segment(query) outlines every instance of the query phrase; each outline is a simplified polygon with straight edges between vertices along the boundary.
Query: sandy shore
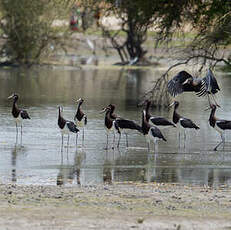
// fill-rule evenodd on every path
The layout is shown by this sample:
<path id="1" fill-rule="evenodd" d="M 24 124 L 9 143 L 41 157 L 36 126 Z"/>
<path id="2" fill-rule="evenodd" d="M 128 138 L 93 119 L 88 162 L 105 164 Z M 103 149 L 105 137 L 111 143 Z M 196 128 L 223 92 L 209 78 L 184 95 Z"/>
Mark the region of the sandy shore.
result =
<path id="1" fill-rule="evenodd" d="M 154 183 L 150 184 L 132 183 L 115 183 L 111 185 L 104 185 L 87 187 L 75 186 L 66 187 L 50 186 L 32 186 L 8 185 L 0 184 L 0 229 L 47 229 L 134 229 L 223 229 L 231 229 L 231 197 L 230 188 L 226 187 L 222 187 L 215 189 L 203 187 L 190 187 L 181 185 L 159 184 Z"/>

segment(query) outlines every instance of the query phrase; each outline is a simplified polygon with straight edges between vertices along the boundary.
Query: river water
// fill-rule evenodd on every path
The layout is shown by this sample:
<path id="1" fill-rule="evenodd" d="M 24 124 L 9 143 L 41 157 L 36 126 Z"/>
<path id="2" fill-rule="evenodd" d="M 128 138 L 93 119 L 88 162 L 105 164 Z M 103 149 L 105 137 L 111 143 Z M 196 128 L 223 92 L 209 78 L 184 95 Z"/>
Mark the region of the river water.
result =
<path id="1" fill-rule="evenodd" d="M 209 111 L 204 111 L 208 103 L 206 98 L 199 98 L 192 93 L 186 93 L 177 97 L 180 102 L 179 113 L 191 119 L 200 127 L 200 131 L 192 130 L 187 132 L 185 147 L 178 145 L 178 129 L 170 128 L 161 130 L 168 142 L 159 142 L 157 151 L 148 151 L 144 137 L 136 131 L 129 133 L 129 145 L 127 149 L 124 136 L 121 140 L 120 148 L 105 150 L 106 140 L 106 133 L 104 127 L 104 114 L 100 113 L 101 109 L 110 103 L 114 103 L 116 107 L 116 113 L 122 117 L 141 122 L 141 109 L 136 106 L 144 92 L 152 86 L 154 80 L 162 74 L 163 68 L 152 69 L 148 68 L 139 69 L 135 68 L 129 69 L 113 66 L 90 67 L 86 66 L 80 69 L 69 67 L 44 67 L 27 70 L 15 69 L 1 69 L 0 74 L 0 82 L 1 86 L 0 97 L 0 182 L 5 183 L 48 185 L 64 184 L 69 186 L 80 185 L 93 185 L 103 183 L 131 181 L 168 183 L 166 182 L 176 183 L 214 186 L 231 184 L 231 136 L 227 130 L 226 135 L 226 144 L 224 150 L 220 148 L 216 153 L 213 149 L 220 140 L 220 136 L 208 123 Z M 79 135 L 77 148 L 75 144 L 75 134 L 71 135 L 69 148 L 67 146 L 67 137 L 65 137 L 63 148 L 61 144 L 61 137 L 57 122 L 59 105 L 63 106 L 63 117 L 72 121 L 76 110 L 75 100 L 81 97 L 85 99 L 82 110 L 87 114 L 88 123 L 85 129 L 85 140 L 82 144 L 82 128 Z M 222 108 L 217 111 L 218 118 L 230 119 L 231 103 L 231 77 L 227 73 L 217 72 L 216 76 L 222 89 L 218 94 L 217 99 Z M 21 140 L 20 131 L 17 138 L 15 123 L 11 113 L 12 102 L 6 98 L 15 91 L 20 95 L 18 106 L 27 110 L 31 118 L 23 123 L 23 135 Z M 158 110 L 152 109 L 152 115 L 160 115 L 171 119 L 173 110 Z M 112 146 L 112 133 L 109 137 L 109 145 Z"/>

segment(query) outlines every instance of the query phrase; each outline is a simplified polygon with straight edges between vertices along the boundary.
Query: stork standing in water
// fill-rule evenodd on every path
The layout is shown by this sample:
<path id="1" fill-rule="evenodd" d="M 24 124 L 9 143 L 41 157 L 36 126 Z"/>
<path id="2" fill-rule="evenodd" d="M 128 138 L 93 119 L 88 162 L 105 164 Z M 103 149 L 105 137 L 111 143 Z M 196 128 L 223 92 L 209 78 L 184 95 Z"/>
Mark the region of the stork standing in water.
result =
<path id="1" fill-rule="evenodd" d="M 145 109 L 146 115 L 146 119 L 149 123 L 151 121 L 154 125 L 158 126 L 167 127 L 169 126 L 176 127 L 176 125 L 170 121 L 163 117 L 155 117 L 151 115 L 149 110 L 150 110 L 151 101 L 149 100 L 145 100 L 146 107 Z"/>
<path id="2" fill-rule="evenodd" d="M 142 130 L 143 134 L 145 137 L 148 144 L 148 151 L 150 151 L 150 144 L 151 140 L 153 140 L 154 146 L 154 150 L 155 152 L 158 143 L 157 141 L 158 139 L 162 140 L 167 141 L 161 132 L 158 128 L 152 125 L 150 125 L 146 118 L 146 110 L 143 110 L 142 113 Z"/>
<path id="3" fill-rule="evenodd" d="M 84 142 L 84 126 L 88 125 L 87 124 L 87 118 L 86 114 L 82 111 L 81 106 L 84 101 L 82 98 L 80 98 L 75 102 L 79 103 L 77 105 L 77 109 L 76 113 L 74 117 L 74 120 L 77 126 L 78 127 L 82 127 L 83 134 L 82 135 L 82 145 Z"/>
<path id="4" fill-rule="evenodd" d="M 62 148 L 63 146 L 63 138 L 66 133 L 68 135 L 67 146 L 68 148 L 69 146 L 69 137 L 70 133 L 76 133 L 76 136 L 79 131 L 79 130 L 75 124 L 73 123 L 75 122 L 69 121 L 64 119 L 62 115 L 63 109 L 60 105 L 58 108 L 59 111 L 58 116 L 58 125 L 60 129 L 62 137 Z"/>
<path id="5" fill-rule="evenodd" d="M 184 146 L 185 148 L 186 135 L 186 131 L 187 127 L 189 129 L 200 129 L 193 121 L 187 118 L 182 117 L 181 115 L 177 113 L 177 110 L 179 106 L 179 102 L 178 101 L 174 101 L 170 106 L 174 106 L 173 119 L 173 121 L 176 125 L 179 122 L 182 128 L 183 126 L 184 130 Z M 180 131 L 179 133 L 179 147 L 180 145 Z"/>
<path id="6" fill-rule="evenodd" d="M 222 144 L 223 144 L 223 148 L 224 150 L 225 140 L 224 131 L 227 130 L 231 130 L 231 121 L 222 119 L 218 119 L 215 115 L 216 109 L 217 108 L 216 105 L 212 104 L 210 105 L 211 111 L 209 119 L 209 123 L 211 127 L 212 127 L 220 134 L 221 138 L 221 142 L 216 145 L 214 149 L 214 151 L 217 151 L 217 148 Z"/>
<path id="7" fill-rule="evenodd" d="M 126 138 L 126 147 L 128 147 L 128 137 L 127 130 L 136 130 L 141 133 L 142 133 L 142 127 L 135 122 L 131 120 L 125 119 L 122 118 L 118 116 L 114 113 L 115 107 L 115 105 L 113 104 L 109 104 L 108 107 L 110 111 L 109 113 L 110 117 L 110 119 L 114 120 L 116 129 L 119 135 L 119 138 L 117 146 L 119 148 L 121 137 L 121 133 L 124 129 L 126 131 L 124 131 Z"/>
<path id="8" fill-rule="evenodd" d="M 25 119 L 31 119 L 26 110 L 20 109 L 18 108 L 17 104 L 16 104 L 19 98 L 19 96 L 17 94 L 13 93 L 12 95 L 7 98 L 9 99 L 13 99 L 12 112 L 12 114 L 15 120 L 16 126 L 16 134 L 18 138 L 18 125 L 20 125 L 21 127 L 21 140 L 22 142 L 22 121 Z"/>
<path id="9" fill-rule="evenodd" d="M 206 75 L 204 78 L 193 77 L 192 75 L 185 71 L 181 71 L 169 81 L 167 86 L 168 88 L 168 92 L 174 97 L 184 92 L 195 92 L 199 97 L 207 95 L 208 96 L 209 104 L 211 104 L 210 101 L 210 95 L 211 95 L 216 105 L 219 106 L 216 101 L 214 97 L 214 96 L 220 89 L 216 79 L 213 73 L 209 68 Z"/>
<path id="10" fill-rule="evenodd" d="M 104 108 L 102 108 L 104 109 L 100 112 L 103 113 L 105 112 L 104 125 L 106 130 L 106 134 L 107 138 L 105 150 L 108 150 L 108 145 L 109 133 L 112 132 L 113 132 L 113 145 L 112 149 L 114 149 L 115 145 L 115 129 L 116 129 L 114 121 L 111 117 L 110 115 L 111 111 L 112 110 L 108 107 Z"/>

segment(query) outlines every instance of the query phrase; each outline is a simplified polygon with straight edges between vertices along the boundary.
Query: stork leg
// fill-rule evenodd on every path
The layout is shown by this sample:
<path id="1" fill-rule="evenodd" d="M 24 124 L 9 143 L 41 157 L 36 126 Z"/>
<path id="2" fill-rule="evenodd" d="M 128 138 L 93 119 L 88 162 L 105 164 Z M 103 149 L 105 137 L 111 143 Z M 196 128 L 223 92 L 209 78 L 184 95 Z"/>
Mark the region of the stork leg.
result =
<path id="1" fill-rule="evenodd" d="M 63 148 L 61 146 L 61 165 L 63 165 Z"/>
<path id="2" fill-rule="evenodd" d="M 17 121 L 16 124 L 16 133 L 18 136 L 18 130 Z"/>
<path id="3" fill-rule="evenodd" d="M 186 129 L 184 129 L 184 149 L 186 146 Z"/>
<path id="4" fill-rule="evenodd" d="M 22 142 L 22 123 L 21 125 L 21 144 Z"/>
<path id="5" fill-rule="evenodd" d="M 156 138 L 154 140 L 154 152 L 158 152 L 158 142 Z"/>
<path id="6" fill-rule="evenodd" d="M 103 149 L 107 150 L 108 148 L 108 132 L 106 135 L 107 138 L 105 139 L 107 140 L 106 143 L 106 147 Z"/>
<path id="7" fill-rule="evenodd" d="M 225 143 L 225 135 L 222 134 L 223 145 L 223 149 L 224 151 Z"/>
<path id="8" fill-rule="evenodd" d="M 217 151 L 217 148 L 222 144 L 223 144 L 223 148 L 224 150 L 225 139 L 223 133 L 221 133 L 221 139 L 222 139 L 220 143 L 218 143 L 218 144 L 214 149 L 214 151 Z"/>
<path id="9" fill-rule="evenodd" d="M 121 133 L 119 133 L 119 140 L 118 141 L 117 148 L 119 148 L 121 136 Z"/>
<path id="10" fill-rule="evenodd" d="M 215 97 L 213 94 L 211 94 L 216 106 L 220 107 L 220 105 L 216 102 Z"/>
<path id="11" fill-rule="evenodd" d="M 207 93 L 209 105 L 211 108 L 212 103 L 211 102 L 210 95 L 208 94 Z"/>
<path id="12" fill-rule="evenodd" d="M 129 147 L 128 144 L 128 135 L 129 134 L 125 133 L 126 137 L 126 147 L 128 148 Z"/>
<path id="13" fill-rule="evenodd" d="M 148 153 L 150 150 L 150 142 L 148 142 Z"/>
<path id="14" fill-rule="evenodd" d="M 69 144 L 69 139 L 70 137 L 68 133 L 67 147 L 68 150 Z"/>
<path id="15" fill-rule="evenodd" d="M 62 138 L 62 140 L 61 145 L 63 149 L 63 134 L 61 136 Z"/>
<path id="16" fill-rule="evenodd" d="M 178 148 L 180 148 L 180 132 L 179 130 L 178 137 Z"/>
<path id="17" fill-rule="evenodd" d="M 17 122 L 16 125 L 16 144 L 18 141 L 18 131 Z"/>
<path id="18" fill-rule="evenodd" d="M 70 137 L 68 133 L 67 147 L 67 160 L 69 160 L 68 151 L 69 153 L 69 139 Z"/>
<path id="19" fill-rule="evenodd" d="M 78 133 L 76 133 L 76 149 L 77 147 L 78 137 Z"/>
<path id="20" fill-rule="evenodd" d="M 82 145 L 84 145 L 84 127 L 83 125 L 83 130 L 82 141 Z"/>
<path id="21" fill-rule="evenodd" d="M 113 132 L 113 144 L 112 149 L 116 148 L 115 147 L 115 132 Z"/>

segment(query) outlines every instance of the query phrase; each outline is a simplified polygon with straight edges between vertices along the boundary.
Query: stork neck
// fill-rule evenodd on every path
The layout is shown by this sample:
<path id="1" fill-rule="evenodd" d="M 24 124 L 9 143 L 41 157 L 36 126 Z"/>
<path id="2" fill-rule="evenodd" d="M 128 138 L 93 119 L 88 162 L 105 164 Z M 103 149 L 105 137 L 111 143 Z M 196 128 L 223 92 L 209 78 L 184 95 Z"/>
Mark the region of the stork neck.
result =
<path id="1" fill-rule="evenodd" d="M 17 108 L 17 103 L 16 105 L 17 99 L 14 99 L 13 102 L 13 109 L 16 108 Z"/>
<path id="2" fill-rule="evenodd" d="M 82 102 L 80 102 L 82 101 L 78 102 L 77 106 L 77 110 L 81 110 L 80 109 Z"/>
<path id="3" fill-rule="evenodd" d="M 107 112 L 106 110 L 105 119 L 105 126 L 109 129 L 112 127 L 113 123 L 112 118 L 111 120 L 110 113 L 111 112 L 109 109 Z"/>
<path id="4" fill-rule="evenodd" d="M 215 114 L 216 108 L 213 108 L 211 111 L 209 119 L 209 122 L 210 126 L 214 127 L 216 122 Z"/>
<path id="5" fill-rule="evenodd" d="M 181 116 L 177 113 L 177 111 L 178 105 L 175 105 L 173 115 L 173 121 L 175 124 L 178 123 L 179 120 Z"/>
<path id="6" fill-rule="evenodd" d="M 66 121 L 62 116 L 62 112 L 60 107 L 59 109 L 58 123 L 58 126 L 62 129 L 63 129 L 66 123 Z"/>
<path id="7" fill-rule="evenodd" d="M 106 111 L 105 117 L 105 121 L 106 119 L 109 120 L 110 119 L 111 111 Z"/>
<path id="8" fill-rule="evenodd" d="M 117 117 L 117 115 L 113 113 L 114 109 L 110 111 L 109 114 L 111 119 L 115 120 Z"/>
<path id="9" fill-rule="evenodd" d="M 148 123 L 151 116 L 149 112 L 151 103 L 149 100 L 146 105 L 145 111 L 146 109 L 146 116 L 145 114 L 146 120 Z"/>
<path id="10" fill-rule="evenodd" d="M 142 128 L 143 134 L 148 134 L 149 130 L 149 128 L 150 128 L 148 123 L 146 119 L 146 111 L 143 111 L 142 114 Z"/>
<path id="11" fill-rule="evenodd" d="M 16 103 L 17 99 L 13 101 L 12 111 L 12 115 L 16 118 L 19 116 L 20 110 L 18 108 Z"/>
<path id="12" fill-rule="evenodd" d="M 113 106 L 111 106 L 111 114 L 113 114 L 115 109 L 115 107 Z"/>
<path id="13" fill-rule="evenodd" d="M 61 109 L 60 107 L 59 110 L 59 118 L 62 116 Z"/>
<path id="14" fill-rule="evenodd" d="M 146 104 L 146 113 L 149 112 L 151 102 L 149 100 Z"/>

